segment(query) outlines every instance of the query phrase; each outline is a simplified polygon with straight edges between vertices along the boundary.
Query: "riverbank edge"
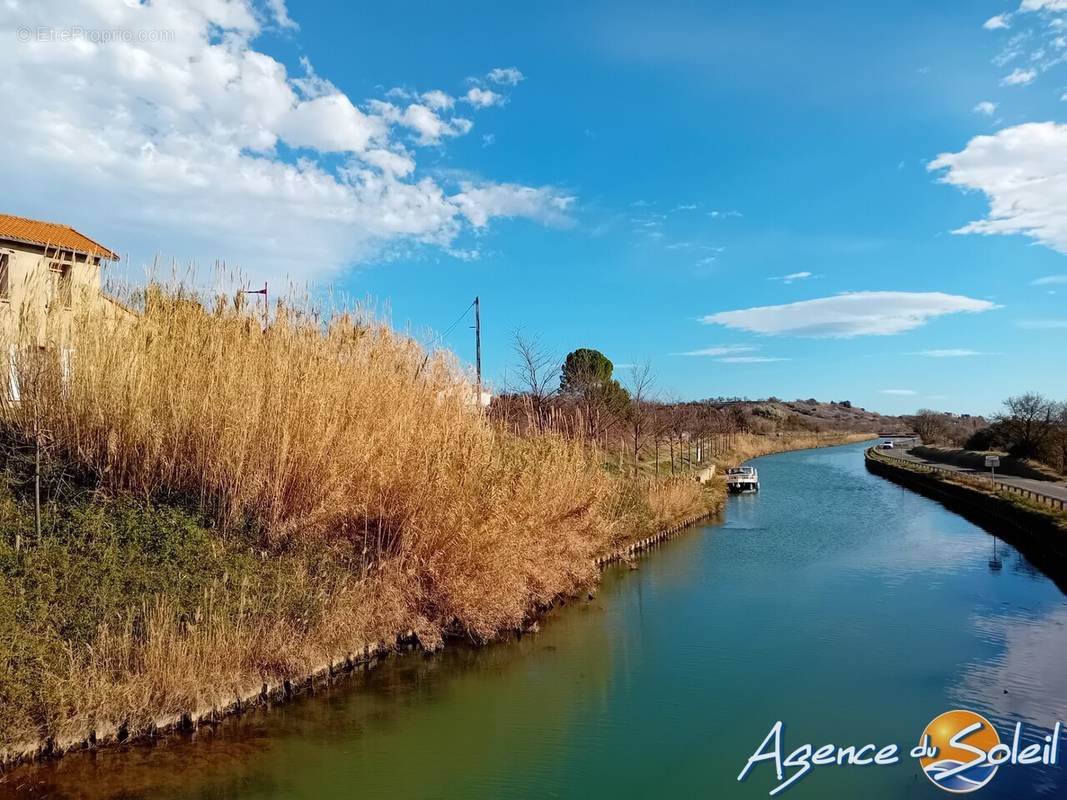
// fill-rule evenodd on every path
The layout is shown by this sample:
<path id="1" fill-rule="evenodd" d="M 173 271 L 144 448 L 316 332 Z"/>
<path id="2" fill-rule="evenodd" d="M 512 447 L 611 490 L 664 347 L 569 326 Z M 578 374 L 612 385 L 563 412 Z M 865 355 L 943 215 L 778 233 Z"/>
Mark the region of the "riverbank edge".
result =
<path id="1" fill-rule="evenodd" d="M 944 474 L 925 470 L 879 456 L 873 447 L 865 451 L 865 465 L 870 472 L 937 501 L 949 509 L 999 536 L 1017 548 L 1062 588 L 1067 584 L 1067 515 L 1032 504 L 1007 492 L 991 491 L 979 485 L 967 483 L 964 478 L 954 479 Z"/>
<path id="2" fill-rule="evenodd" d="M 147 726 L 133 729 L 125 724 L 91 731 L 86 738 L 57 739 L 53 737 L 0 750 L 0 780 L 17 767 L 70 754 L 126 745 L 146 745 L 170 736 L 189 734 L 258 708 L 268 708 L 328 687 L 356 673 L 370 669 L 390 654 L 419 649 L 421 645 L 413 629 L 398 633 L 392 643 L 386 640 L 363 644 L 297 677 L 252 684 L 237 692 L 229 703 L 159 717 Z M 725 492 L 716 493 L 702 513 L 669 524 L 654 534 L 621 545 L 595 559 L 596 566 L 601 569 L 649 550 L 697 524 L 722 512 L 725 506 Z M 811 444 L 800 437 L 773 439 L 774 448 L 747 458 L 835 446 L 877 438 L 874 434 L 843 434 Z M 530 629 L 553 609 L 579 594 L 557 597 L 553 602 L 530 610 L 525 629 Z"/>

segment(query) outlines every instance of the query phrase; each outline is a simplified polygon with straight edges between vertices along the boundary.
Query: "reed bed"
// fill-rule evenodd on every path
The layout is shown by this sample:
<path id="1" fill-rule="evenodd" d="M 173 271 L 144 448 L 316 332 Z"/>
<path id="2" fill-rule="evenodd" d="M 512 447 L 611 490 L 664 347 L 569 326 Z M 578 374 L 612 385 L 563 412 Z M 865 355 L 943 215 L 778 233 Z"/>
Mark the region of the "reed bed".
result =
<path id="1" fill-rule="evenodd" d="M 10 396 L 3 409 L 4 436 L 30 447 L 35 463 L 51 464 L 81 487 L 97 511 L 121 500 L 152 509 L 183 508 L 203 519 L 202 565 L 184 566 L 173 576 L 162 558 L 140 583 L 117 581 L 90 633 L 70 634 L 62 620 L 43 615 L 34 635 L 55 643 L 46 655 L 20 656 L 16 630 L 8 659 L 33 661 L 16 680 L 41 682 L 30 690 L 0 676 L 0 697 L 22 697 L 6 714 L 0 746 L 8 749 L 21 739 L 84 739 L 91 730 L 147 725 L 157 717 L 221 703 L 251 684 L 298 675 L 351 649 L 413 629 L 425 646 L 436 647 L 446 633 L 483 641 L 521 625 L 531 612 L 595 580 L 594 559 L 628 537 L 642 535 L 706 511 L 719 500 L 690 481 L 641 482 L 609 476 L 583 443 L 554 435 L 513 436 L 496 429 L 474 405 L 472 384 L 449 353 L 429 352 L 364 311 L 329 311 L 288 299 L 272 308 L 269 321 L 223 297 L 206 300 L 180 288 L 153 286 L 125 298 L 135 313 L 90 305 L 67 324 L 62 342 L 43 349 L 24 341 L 17 360 L 18 400 Z M 3 580 L 30 586 L 26 552 L 45 543 L 24 533 Z M 157 545 L 151 535 L 126 546 L 134 555 Z M 63 547 L 86 547 L 74 523 Z"/>
<path id="2" fill-rule="evenodd" d="M 865 433 L 831 432 L 813 432 L 801 431 L 775 434 L 763 434 L 741 433 L 731 435 L 731 445 L 728 451 L 714 459 L 724 466 L 734 466 L 750 459 L 769 454 L 859 442 L 877 438 L 875 434 Z"/>

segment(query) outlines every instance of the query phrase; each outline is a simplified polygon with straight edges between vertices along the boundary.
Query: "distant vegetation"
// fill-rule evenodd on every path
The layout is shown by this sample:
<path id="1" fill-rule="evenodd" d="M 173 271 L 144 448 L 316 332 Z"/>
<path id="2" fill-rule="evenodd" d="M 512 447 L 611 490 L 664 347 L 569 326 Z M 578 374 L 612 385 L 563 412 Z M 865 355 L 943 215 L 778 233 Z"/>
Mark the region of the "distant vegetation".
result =
<path id="1" fill-rule="evenodd" d="M 1057 402 L 1032 391 L 1005 399 L 1002 411 L 989 420 L 983 418 L 949 414 L 927 410 L 920 410 L 909 422 L 926 443 L 949 445 L 969 450 L 1003 452 L 1017 459 L 1025 459 L 1043 464 L 1061 474 L 1067 472 L 1067 402 Z"/>
<path id="2" fill-rule="evenodd" d="M 500 424 L 516 433 L 551 430 L 594 445 L 604 462 L 630 472 L 678 473 L 722 458 L 729 462 L 742 452 L 769 452 L 754 444 L 740 446 L 741 437 L 813 436 L 840 433 L 874 433 L 906 427 L 906 421 L 853 407 L 849 401 L 823 403 L 813 399 L 786 401 L 773 397 L 763 400 L 720 396 L 699 401 L 672 401 L 659 395 L 650 364 L 628 364 L 620 381 L 612 361 L 598 351 L 581 347 L 559 360 L 546 351 L 536 339 L 517 334 L 514 341 L 515 364 L 509 371 L 511 385 L 492 402 L 491 415 Z"/>

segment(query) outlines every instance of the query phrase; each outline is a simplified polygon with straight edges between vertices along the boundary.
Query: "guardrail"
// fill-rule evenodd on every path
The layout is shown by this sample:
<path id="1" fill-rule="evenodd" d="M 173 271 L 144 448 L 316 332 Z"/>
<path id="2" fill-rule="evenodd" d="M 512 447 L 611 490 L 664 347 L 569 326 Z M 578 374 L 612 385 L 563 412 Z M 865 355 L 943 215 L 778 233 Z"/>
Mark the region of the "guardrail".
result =
<path id="1" fill-rule="evenodd" d="M 1007 492 L 1050 507 L 1062 512 L 1067 510 L 1067 503 L 1062 499 L 1000 481 L 978 473 L 966 473 L 932 464 L 905 459 L 872 446 L 867 452 L 868 456 L 877 460 L 890 461 L 913 468 L 919 471 L 942 473 L 966 483 L 968 482 L 983 488 L 989 487 Z"/>

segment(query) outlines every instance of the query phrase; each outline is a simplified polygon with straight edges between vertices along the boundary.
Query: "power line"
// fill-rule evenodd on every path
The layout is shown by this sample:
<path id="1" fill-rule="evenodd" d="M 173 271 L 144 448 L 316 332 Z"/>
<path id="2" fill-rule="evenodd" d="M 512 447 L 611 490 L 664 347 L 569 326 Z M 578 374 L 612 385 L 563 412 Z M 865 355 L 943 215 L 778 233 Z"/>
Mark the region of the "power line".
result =
<path id="1" fill-rule="evenodd" d="M 479 299 L 475 298 L 454 321 L 447 329 L 425 345 L 426 353 L 415 374 L 416 379 L 425 367 L 430 357 L 432 348 L 447 336 L 465 318 L 468 313 L 477 303 Z"/>
<path id="2" fill-rule="evenodd" d="M 470 310 L 475 306 L 477 299 L 474 299 L 464 310 L 447 329 L 432 340 L 426 345 L 427 349 L 431 348 L 446 337 L 465 317 Z"/>

